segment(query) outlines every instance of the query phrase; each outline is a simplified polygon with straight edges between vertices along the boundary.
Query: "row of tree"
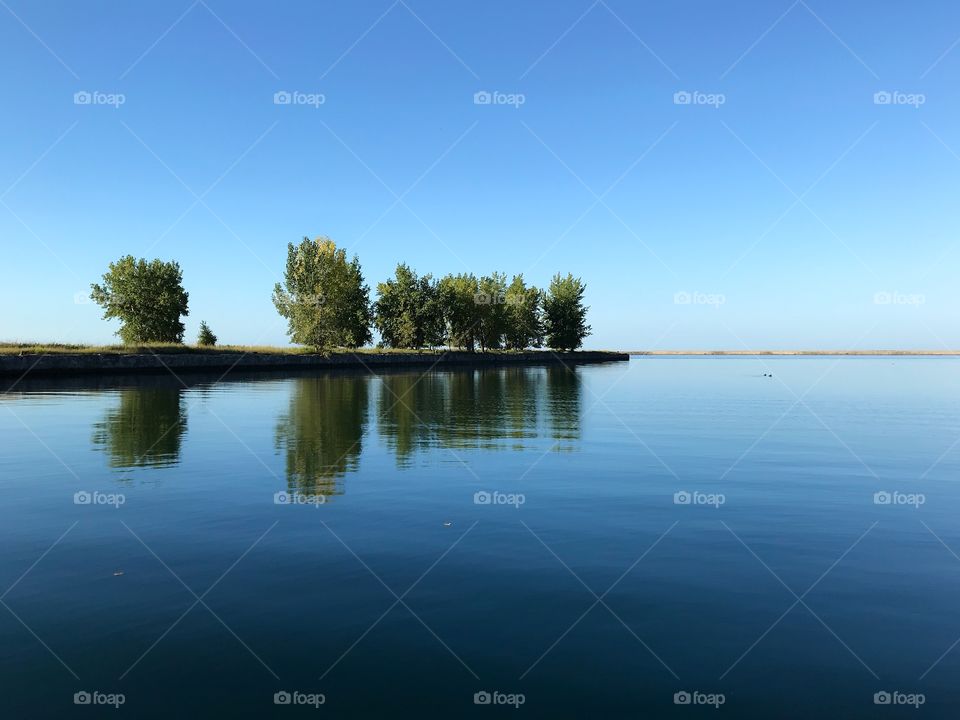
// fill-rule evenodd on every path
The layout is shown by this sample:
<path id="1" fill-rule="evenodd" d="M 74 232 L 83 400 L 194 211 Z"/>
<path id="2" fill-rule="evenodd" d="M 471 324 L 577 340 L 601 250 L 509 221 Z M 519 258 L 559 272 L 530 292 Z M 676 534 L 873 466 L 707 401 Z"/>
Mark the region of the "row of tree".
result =
<path id="1" fill-rule="evenodd" d="M 357 256 L 348 261 L 345 251 L 328 238 L 304 239 L 301 243 L 288 245 L 284 282 L 275 285 L 272 299 L 278 311 L 288 322 L 288 333 L 293 342 L 322 350 L 339 347 L 355 348 L 369 344 L 375 327 L 385 347 L 418 349 L 445 346 L 475 351 L 548 347 L 558 350 L 576 350 L 590 333 L 583 301 L 585 286 L 578 277 L 555 275 L 546 291 L 527 285 L 522 275 L 515 275 L 508 284 L 506 274 L 496 272 L 479 278 L 472 274 L 447 275 L 437 280 L 430 275 L 420 276 L 404 262 L 397 266 L 394 277 L 377 285 L 377 299 L 372 302 Z M 93 285 L 92 299 L 104 307 L 104 317 L 122 321 L 118 334 L 125 343 L 160 342 L 183 342 L 184 327 L 180 317 L 188 314 L 188 295 L 182 286 L 182 275 L 177 262 L 136 260 L 129 255 L 110 265 L 102 284 Z M 213 344 L 217 340 L 203 322 L 200 344 Z"/>

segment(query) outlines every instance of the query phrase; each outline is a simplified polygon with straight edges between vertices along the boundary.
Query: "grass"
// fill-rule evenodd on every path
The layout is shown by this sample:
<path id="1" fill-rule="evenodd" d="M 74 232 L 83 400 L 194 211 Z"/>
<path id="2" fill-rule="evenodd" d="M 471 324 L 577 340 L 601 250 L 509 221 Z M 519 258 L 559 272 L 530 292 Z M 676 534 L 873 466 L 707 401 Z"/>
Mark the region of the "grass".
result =
<path id="1" fill-rule="evenodd" d="M 52 343 L 28 343 L 0 343 L 0 355 L 71 354 L 121 354 L 176 353 L 229 353 L 314 354 L 314 349 L 297 346 L 287 346 L 281 347 L 261 346 L 223 345 L 208 347 L 170 343 L 152 343 L 140 345 L 91 345 Z M 445 348 L 420 350 L 379 348 L 370 347 L 354 349 L 331 349 L 332 353 L 341 352 L 361 354 L 389 354 L 434 353 L 444 352 Z M 486 351 L 488 352 L 507 353 L 513 351 Z"/>

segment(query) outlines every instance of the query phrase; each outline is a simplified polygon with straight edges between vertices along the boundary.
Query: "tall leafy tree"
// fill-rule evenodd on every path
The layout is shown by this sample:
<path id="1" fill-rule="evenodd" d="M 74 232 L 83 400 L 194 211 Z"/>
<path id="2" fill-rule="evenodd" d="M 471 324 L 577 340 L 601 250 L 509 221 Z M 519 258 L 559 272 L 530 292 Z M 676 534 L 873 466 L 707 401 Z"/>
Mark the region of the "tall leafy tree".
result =
<path id="1" fill-rule="evenodd" d="M 585 287 L 580 278 L 574 278 L 570 273 L 564 278 L 559 273 L 552 278 L 544 303 L 544 327 L 547 345 L 555 350 L 575 350 L 581 346 L 584 338 L 591 334 L 591 327 L 585 323 L 588 309 L 583 303 Z"/>
<path id="2" fill-rule="evenodd" d="M 375 328 L 380 332 L 383 345 L 396 348 L 421 348 L 425 346 L 433 347 L 442 344 L 444 340 L 443 315 L 438 285 L 429 274 L 420 278 L 407 264 L 400 263 L 396 268 L 395 277 L 377 285 L 378 298 L 373 307 Z"/>
<path id="3" fill-rule="evenodd" d="M 504 339 L 507 349 L 521 350 L 531 347 L 540 347 L 543 343 L 543 322 L 541 316 L 541 307 L 542 293 L 535 287 L 528 287 L 521 274 L 514 276 L 505 293 L 505 308 L 506 318 Z"/>
<path id="4" fill-rule="evenodd" d="M 337 248 L 335 243 L 327 238 L 305 239 L 298 245 L 288 244 L 288 250 L 284 284 L 276 283 L 273 295 L 273 301 L 279 313 L 289 321 L 288 333 L 294 343 L 310 346 L 319 351 L 335 347 L 358 347 L 371 341 L 369 288 L 365 285 L 359 261 L 356 256 L 348 263 L 345 251 Z"/>
<path id="5" fill-rule="evenodd" d="M 480 318 L 479 304 L 477 302 L 477 295 L 479 291 L 478 279 L 472 274 L 445 275 L 438 283 L 439 300 L 442 306 L 448 346 L 473 351 L 478 343 L 478 330 Z"/>
<path id="6" fill-rule="evenodd" d="M 477 338 L 482 350 L 502 348 L 503 340 L 507 325 L 507 315 L 505 307 L 506 291 L 506 274 L 495 272 L 490 275 L 481 278 L 478 285 L 478 292 L 475 298 L 479 322 Z"/>
<path id="7" fill-rule="evenodd" d="M 155 342 L 182 343 L 185 328 L 180 317 L 188 315 L 188 294 L 182 286 L 182 271 L 176 262 L 165 262 L 158 259 L 148 261 L 128 255 L 110 264 L 101 284 L 92 284 L 91 299 L 104 308 L 104 319 L 116 318 L 122 322 L 117 334 L 125 344 Z"/>

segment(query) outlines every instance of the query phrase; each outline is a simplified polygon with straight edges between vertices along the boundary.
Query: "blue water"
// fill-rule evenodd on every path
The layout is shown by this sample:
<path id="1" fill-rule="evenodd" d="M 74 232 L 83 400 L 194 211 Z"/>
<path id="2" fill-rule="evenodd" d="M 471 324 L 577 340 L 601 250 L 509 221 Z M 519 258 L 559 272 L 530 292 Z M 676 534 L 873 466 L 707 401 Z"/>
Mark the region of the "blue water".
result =
<path id="1" fill-rule="evenodd" d="M 954 717 L 960 698 L 960 520 L 960 365 L 952 358 L 638 358 L 601 366 L 418 373 L 273 376 L 107 378 L 83 381 L 24 381 L 0 398 L 0 714 L 3 718 L 136 717 L 614 717 Z M 121 707 L 75 705 L 77 692 L 98 693 L 93 704 L 123 698 Z M 298 707 L 274 704 L 278 691 L 291 694 Z M 892 705 L 876 705 L 874 694 L 894 692 Z M 475 693 L 496 693 L 492 704 L 475 704 Z M 91 494 L 91 503 L 74 504 L 77 492 Z M 676 704 L 674 694 L 686 692 L 692 704 Z"/>

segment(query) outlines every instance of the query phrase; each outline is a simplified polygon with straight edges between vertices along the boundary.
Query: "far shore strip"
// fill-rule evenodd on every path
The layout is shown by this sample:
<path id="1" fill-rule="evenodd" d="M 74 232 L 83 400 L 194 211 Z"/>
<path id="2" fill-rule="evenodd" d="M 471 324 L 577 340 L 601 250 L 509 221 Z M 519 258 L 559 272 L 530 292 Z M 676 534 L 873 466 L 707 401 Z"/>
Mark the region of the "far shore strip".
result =
<path id="1" fill-rule="evenodd" d="M 960 356 L 960 350 L 623 350 L 630 355 L 651 356 Z"/>

